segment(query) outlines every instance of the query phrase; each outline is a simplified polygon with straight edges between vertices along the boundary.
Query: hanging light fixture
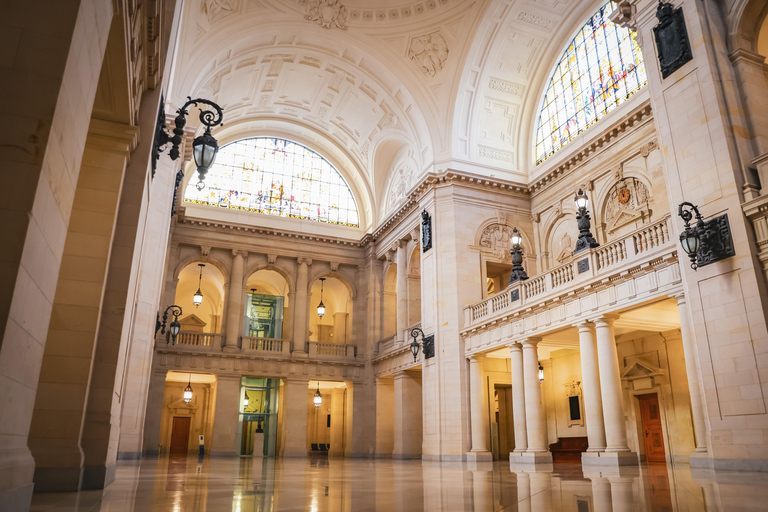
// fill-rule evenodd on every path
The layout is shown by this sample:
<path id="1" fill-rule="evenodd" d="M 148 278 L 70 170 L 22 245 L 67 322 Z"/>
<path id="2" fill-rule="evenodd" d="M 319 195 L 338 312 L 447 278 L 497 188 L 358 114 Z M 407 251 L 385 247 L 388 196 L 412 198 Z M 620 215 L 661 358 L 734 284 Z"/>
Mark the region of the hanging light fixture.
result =
<path id="1" fill-rule="evenodd" d="M 200 306 L 203 300 L 203 295 L 201 291 L 201 281 L 203 268 L 206 265 L 201 263 L 197 265 L 200 267 L 200 270 L 198 288 L 193 297 L 193 302 L 196 308 Z"/>
<path id="2" fill-rule="evenodd" d="M 249 403 L 249 399 L 247 393 L 247 391 L 245 391 L 244 394 L 243 407 L 244 409 L 248 407 Z"/>
<path id="3" fill-rule="evenodd" d="M 540 383 L 543 383 L 544 379 L 544 371 L 543 367 L 539 361 L 538 367 L 538 371 Z"/>
<path id="4" fill-rule="evenodd" d="M 314 394 L 313 401 L 315 407 L 318 408 L 321 406 L 322 402 L 322 396 L 319 390 L 319 381 L 316 393 Z"/>
<path id="5" fill-rule="evenodd" d="M 193 395 L 193 390 L 191 386 L 191 374 L 190 374 L 188 386 L 184 389 L 183 398 L 185 402 L 185 403 L 189 403 L 192 401 Z"/>
<path id="6" fill-rule="evenodd" d="M 323 298 L 323 288 L 324 282 L 326 278 L 320 278 L 321 284 L 321 295 L 320 302 L 317 308 L 317 313 L 320 319 L 323 317 L 326 311 L 322 298 Z"/>

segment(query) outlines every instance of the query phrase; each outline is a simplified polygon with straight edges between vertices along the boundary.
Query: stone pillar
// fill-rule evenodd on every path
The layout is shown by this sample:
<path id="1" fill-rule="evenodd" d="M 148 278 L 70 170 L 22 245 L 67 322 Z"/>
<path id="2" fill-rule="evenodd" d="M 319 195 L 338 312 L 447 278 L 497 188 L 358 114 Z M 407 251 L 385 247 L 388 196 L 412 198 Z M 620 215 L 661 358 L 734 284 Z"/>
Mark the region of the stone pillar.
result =
<path id="1" fill-rule="evenodd" d="M 167 371 L 163 370 L 154 370 L 151 375 L 148 390 L 147 406 L 146 410 L 144 432 L 144 454 L 148 456 L 158 456 L 160 452 L 160 438 L 161 422 Z M 210 440 L 206 439 L 206 443 L 210 443 Z"/>
<path id="2" fill-rule="evenodd" d="M 331 398 L 330 411 L 331 417 L 330 446 L 329 455 L 339 456 L 344 454 L 345 406 L 345 395 L 347 390 L 344 388 L 334 388 L 331 393 Z"/>
<path id="3" fill-rule="evenodd" d="M 293 355 L 304 353 L 304 358 L 308 352 L 307 338 L 308 326 L 308 268 L 311 264 L 313 260 L 306 258 L 298 258 L 298 264 L 297 281 L 294 304 L 293 315 L 294 324 L 293 335 Z"/>
<path id="4" fill-rule="evenodd" d="M 421 458 L 422 430 L 422 396 L 421 375 L 417 372 L 400 371 L 394 374 L 394 445 L 391 457 L 401 459 L 412 458 L 416 459 Z"/>
<path id="5" fill-rule="evenodd" d="M 489 427 L 488 408 L 483 377 L 482 362 L 481 356 L 473 355 L 469 357 L 470 373 L 470 389 L 471 433 L 472 446 L 471 450 L 467 455 L 467 459 L 473 461 L 492 461 L 492 454 L 489 450 Z"/>
<path id="6" fill-rule="evenodd" d="M 394 449 L 395 410 L 394 385 L 394 379 L 390 378 L 377 378 L 375 382 L 376 405 L 375 432 L 376 437 L 375 442 L 375 454 L 377 458 L 390 457 Z"/>
<path id="7" fill-rule="evenodd" d="M 285 378 L 283 389 L 284 396 L 283 401 L 282 437 L 283 449 L 282 456 L 287 457 L 307 457 L 307 410 L 308 404 L 307 399 L 309 380 L 305 378 Z"/>
<path id="8" fill-rule="evenodd" d="M 594 325 L 587 322 L 583 322 L 578 325 L 580 348 L 580 355 L 582 375 L 582 385 L 586 424 L 589 446 L 587 452 L 600 452 L 605 450 L 606 444 L 604 423 L 596 347 Z"/>
<path id="9" fill-rule="evenodd" d="M 239 456 L 239 449 L 236 445 L 237 431 L 240 407 L 240 376 L 218 375 L 217 382 L 215 404 L 215 411 L 210 452 L 212 456 Z"/>
<path id="10" fill-rule="evenodd" d="M 515 446 L 513 454 L 521 454 L 527 451 L 527 430 L 524 381 L 523 372 L 523 355 L 522 346 L 518 343 L 510 345 L 511 357 L 511 369 L 513 412 Z"/>
<path id="11" fill-rule="evenodd" d="M 699 377 L 698 361 L 695 344 L 695 336 L 692 328 L 688 304 L 684 293 L 676 296 L 680 317 L 682 342 L 691 403 L 693 424 L 696 440 L 696 453 L 707 453 L 707 427 L 705 418 L 704 405 L 702 401 Z"/>
<path id="12" fill-rule="evenodd" d="M 397 270 L 397 314 L 396 319 L 397 325 L 396 340 L 402 342 L 404 339 L 404 333 L 408 326 L 408 292 L 407 263 L 406 242 L 400 241 L 398 245 L 396 258 Z"/>
<path id="13" fill-rule="evenodd" d="M 347 344 L 347 323 L 348 313 L 341 312 L 333 314 L 333 329 L 334 337 L 333 342 L 341 344 Z"/>
<path id="14" fill-rule="evenodd" d="M 244 297 L 243 288 L 244 288 L 243 281 L 246 251 L 233 251 L 233 260 L 228 291 L 226 321 L 226 330 L 224 350 L 234 352 L 239 350 L 239 340 L 242 333 L 243 319 L 243 301 Z"/>
<path id="15" fill-rule="evenodd" d="M 120 353 L 122 317 L 102 316 L 102 308 L 125 308 L 119 304 L 119 295 L 107 294 L 107 280 L 112 258 L 112 248 L 126 166 L 136 143 L 138 127 L 92 119 L 74 195 L 69 225 L 67 230 L 39 379 L 28 443 L 36 462 L 34 478 L 36 491 L 80 491 L 84 470 L 84 442 L 89 443 L 91 456 L 86 488 L 102 488 L 114 479 L 117 437 L 112 437 L 111 426 L 116 372 L 123 371 L 116 363 Z M 90 439 L 83 439 L 87 404 L 91 392 L 100 397 L 99 412 L 91 415 Z M 115 404 L 115 421 L 119 415 L 119 405 Z M 97 346 L 101 328 L 102 347 Z"/>
<path id="16" fill-rule="evenodd" d="M 627 438 L 623 400 L 622 385 L 620 378 L 618 358 L 614 333 L 613 323 L 618 315 L 605 315 L 595 320 L 600 383 L 601 388 L 606 440 L 606 451 L 600 454 L 601 463 L 620 465 L 638 464 L 636 454 L 632 453 L 627 445 Z"/>
<path id="17" fill-rule="evenodd" d="M 545 412 L 542 400 L 541 384 L 538 369 L 539 365 L 537 348 L 540 338 L 528 338 L 522 342 L 523 352 L 523 372 L 525 395 L 528 446 L 521 462 L 538 463 L 552 463 L 552 458 L 547 446 L 546 421 Z"/>

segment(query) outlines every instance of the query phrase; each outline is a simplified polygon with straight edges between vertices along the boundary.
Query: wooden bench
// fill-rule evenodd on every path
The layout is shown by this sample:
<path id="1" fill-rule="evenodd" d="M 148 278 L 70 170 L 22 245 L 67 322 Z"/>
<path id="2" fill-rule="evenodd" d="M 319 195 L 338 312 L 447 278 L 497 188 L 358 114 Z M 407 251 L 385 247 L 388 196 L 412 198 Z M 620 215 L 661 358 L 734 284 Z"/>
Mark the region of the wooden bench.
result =
<path id="1" fill-rule="evenodd" d="M 548 445 L 553 458 L 553 462 L 572 463 L 581 463 L 581 453 L 587 450 L 588 446 L 588 441 L 587 437 L 568 437 L 566 438 L 558 438 L 558 442 Z"/>

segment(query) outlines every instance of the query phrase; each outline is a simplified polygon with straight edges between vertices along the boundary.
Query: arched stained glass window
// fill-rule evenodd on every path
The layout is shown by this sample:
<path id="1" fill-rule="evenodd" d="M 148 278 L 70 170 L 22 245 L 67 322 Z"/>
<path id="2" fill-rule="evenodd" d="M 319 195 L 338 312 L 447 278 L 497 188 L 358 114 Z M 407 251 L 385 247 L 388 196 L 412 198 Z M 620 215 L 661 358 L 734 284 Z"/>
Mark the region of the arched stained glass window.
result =
<path id="1" fill-rule="evenodd" d="M 536 164 L 541 163 L 564 146 L 577 135 L 587 129 L 602 117 L 620 105 L 647 84 L 647 78 L 640 48 L 632 32 L 610 22 L 609 16 L 616 6 L 616 2 L 607 2 L 588 20 L 567 47 L 556 67 L 548 85 L 539 116 L 536 134 L 535 151 Z"/>
<path id="2" fill-rule="evenodd" d="M 222 147 L 205 179 L 205 187 L 199 192 L 191 179 L 184 194 L 184 202 L 315 221 L 355 227 L 359 226 L 358 210 L 350 189 L 343 177 L 327 160 L 311 149 L 287 140 L 270 137 L 258 137 L 236 141 Z"/>

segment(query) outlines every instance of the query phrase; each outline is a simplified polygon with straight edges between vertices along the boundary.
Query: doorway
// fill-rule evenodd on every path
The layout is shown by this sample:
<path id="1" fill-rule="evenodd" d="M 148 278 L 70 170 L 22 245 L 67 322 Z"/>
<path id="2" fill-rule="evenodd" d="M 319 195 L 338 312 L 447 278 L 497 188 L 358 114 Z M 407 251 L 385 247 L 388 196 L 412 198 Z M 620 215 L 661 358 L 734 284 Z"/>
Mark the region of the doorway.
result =
<path id="1" fill-rule="evenodd" d="M 177 455 L 186 456 L 188 452 L 190 427 L 191 421 L 191 417 L 181 417 L 175 416 L 173 418 L 170 451 L 171 456 Z"/>
<path id="2" fill-rule="evenodd" d="M 510 452 L 514 450 L 515 445 L 514 434 L 514 426 L 512 410 L 512 391 L 510 385 L 504 385 L 496 384 L 494 387 L 494 395 L 493 412 L 491 428 L 492 440 L 492 451 L 494 460 L 507 460 Z"/>
<path id="3" fill-rule="evenodd" d="M 665 463 L 666 461 L 662 425 L 658 397 L 657 393 L 638 395 L 640 408 L 643 433 L 642 433 L 645 446 L 646 460 L 649 463 Z"/>

